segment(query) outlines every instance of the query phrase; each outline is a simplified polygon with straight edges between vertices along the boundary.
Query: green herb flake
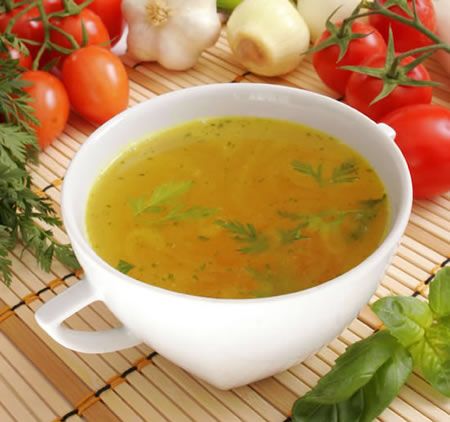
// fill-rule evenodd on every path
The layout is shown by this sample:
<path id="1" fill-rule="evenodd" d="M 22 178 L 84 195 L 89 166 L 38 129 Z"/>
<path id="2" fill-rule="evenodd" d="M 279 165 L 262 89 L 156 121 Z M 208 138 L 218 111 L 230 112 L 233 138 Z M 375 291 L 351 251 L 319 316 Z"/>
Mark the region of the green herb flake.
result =
<path id="1" fill-rule="evenodd" d="M 268 249 L 269 245 L 267 237 L 261 233 L 258 233 L 253 224 L 245 224 L 232 220 L 216 220 L 215 224 L 230 232 L 236 241 L 246 244 L 247 245 L 237 250 L 240 252 L 250 254 L 254 254 L 262 252 Z"/>
<path id="2" fill-rule="evenodd" d="M 300 223 L 293 228 L 291 229 L 283 229 L 279 230 L 279 235 L 281 244 L 284 245 L 288 245 L 293 243 L 296 241 L 306 239 L 309 237 L 303 235 L 302 233 L 302 229 L 306 227 L 308 225 L 304 223 Z"/>
<path id="3" fill-rule="evenodd" d="M 306 163 L 296 160 L 292 162 L 292 166 L 294 170 L 300 173 L 307 175 L 311 177 L 321 186 L 322 186 L 324 182 L 322 174 L 322 164 L 320 164 L 315 168 L 312 167 L 311 164 Z"/>
<path id="4" fill-rule="evenodd" d="M 350 183 L 355 181 L 359 179 L 358 174 L 358 170 L 356 164 L 353 160 L 347 160 L 335 168 L 334 169 L 329 183 L 335 184 L 344 183 Z"/>
<path id="5" fill-rule="evenodd" d="M 130 205 L 135 215 L 139 215 L 145 212 L 159 212 L 163 209 L 160 207 L 167 205 L 168 203 L 177 199 L 190 190 L 193 184 L 193 181 L 181 181 L 179 182 L 171 182 L 160 185 L 154 189 L 149 199 L 142 197 L 134 198 L 130 201 Z"/>
<path id="6" fill-rule="evenodd" d="M 117 267 L 116 266 L 117 270 L 118 270 L 124 274 L 127 274 L 136 266 L 124 260 L 119 260 Z"/>
<path id="7" fill-rule="evenodd" d="M 310 164 L 295 160 L 292 164 L 293 169 L 298 172 L 311 177 L 322 187 L 333 184 L 350 183 L 359 179 L 358 174 L 358 169 L 355 160 L 347 160 L 342 163 L 333 169 L 331 176 L 329 178 L 325 178 L 323 172 L 323 165 L 321 163 L 314 167 Z"/>

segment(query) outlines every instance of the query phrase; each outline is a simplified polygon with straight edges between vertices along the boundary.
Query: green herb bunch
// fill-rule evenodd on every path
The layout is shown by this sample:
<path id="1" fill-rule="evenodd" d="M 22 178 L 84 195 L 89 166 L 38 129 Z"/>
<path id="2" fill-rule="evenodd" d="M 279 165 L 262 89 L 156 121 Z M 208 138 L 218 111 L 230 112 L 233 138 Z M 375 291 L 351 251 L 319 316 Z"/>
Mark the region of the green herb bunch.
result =
<path id="1" fill-rule="evenodd" d="M 21 71 L 16 60 L 11 60 L 6 52 L 9 45 L 20 50 L 25 47 L 11 35 L 0 35 L 0 221 L 0 280 L 9 285 L 12 279 L 11 262 L 7 255 L 20 242 L 35 254 L 38 263 L 42 269 L 48 271 L 54 256 L 71 269 L 79 268 L 79 265 L 69 245 L 62 245 L 55 241 L 52 231 L 43 227 L 56 227 L 61 226 L 61 222 L 48 199 L 42 197 L 32 190 L 31 177 L 26 168 L 28 160 L 36 160 L 37 144 L 35 135 L 29 124 L 37 124 L 27 97 L 23 90 L 25 82 L 20 80 Z"/>
<path id="2" fill-rule="evenodd" d="M 384 324 L 385 328 L 350 346 L 343 355 L 336 360 L 335 365 L 328 374 L 324 376 L 312 390 L 295 402 L 292 412 L 292 420 L 296 422 L 370 422 L 380 414 L 397 395 L 414 368 L 437 390 L 445 396 L 450 397 L 450 267 L 444 267 L 436 275 L 430 286 L 428 301 L 414 297 L 393 296 L 379 299 L 371 307 Z"/>

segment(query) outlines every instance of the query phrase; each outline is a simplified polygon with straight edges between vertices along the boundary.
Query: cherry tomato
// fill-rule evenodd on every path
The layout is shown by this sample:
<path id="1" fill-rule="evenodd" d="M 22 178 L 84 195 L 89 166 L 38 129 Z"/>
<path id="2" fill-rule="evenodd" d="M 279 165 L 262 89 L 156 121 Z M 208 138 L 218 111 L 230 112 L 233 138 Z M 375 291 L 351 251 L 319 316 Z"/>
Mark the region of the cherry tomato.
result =
<path id="1" fill-rule="evenodd" d="M 110 45 L 110 40 L 107 29 L 99 17 L 95 13 L 88 9 L 83 9 L 79 15 L 75 15 L 62 18 L 54 18 L 51 22 L 63 31 L 73 36 L 78 44 L 81 46 L 83 39 L 83 24 L 87 33 L 87 45 L 100 45 L 108 49 Z M 68 49 L 72 49 L 72 45 L 65 35 L 53 30 L 50 37 L 51 41 L 55 44 Z M 51 57 L 57 57 L 62 55 L 57 52 L 52 52 Z"/>
<path id="2" fill-rule="evenodd" d="M 398 85 L 388 96 L 373 104 L 370 104 L 378 95 L 381 92 L 383 84 L 382 80 L 371 76 L 354 72 L 348 82 L 345 93 L 345 102 L 374 120 L 378 120 L 384 115 L 400 107 L 413 104 L 427 104 L 431 103 L 432 97 L 432 89 L 430 86 L 422 87 Z M 406 74 L 412 79 L 429 81 L 430 77 L 428 72 L 424 66 L 418 65 Z M 385 56 L 381 55 L 377 55 L 362 64 L 365 66 L 379 68 L 383 67 L 385 62 Z M 412 57 L 407 57 L 401 61 L 401 65 L 406 65 L 415 59 Z"/>
<path id="3" fill-rule="evenodd" d="M 32 65 L 32 59 L 30 55 L 27 55 L 10 46 L 7 46 L 8 50 L 8 53 L 4 52 L 0 53 L 0 57 L 4 57 L 8 55 L 9 55 L 10 59 L 17 60 L 19 65 L 23 68 L 30 69 Z"/>
<path id="4" fill-rule="evenodd" d="M 382 121 L 392 127 L 396 132 L 396 142 L 403 154 L 408 164 L 412 179 L 414 196 L 418 198 L 430 197 L 444 193 L 450 190 L 450 110 L 440 106 L 431 105 L 412 105 L 398 109 L 383 117 Z"/>
<path id="5" fill-rule="evenodd" d="M 11 32 L 23 39 L 42 43 L 44 39 L 44 28 L 42 22 L 38 19 L 40 16 L 39 10 L 35 6 L 19 17 L 11 29 Z M 8 26 L 9 21 L 28 6 L 24 5 L 18 7 L 7 13 L 0 14 L 0 32 L 5 32 Z M 48 13 L 52 13 L 62 9 L 62 0 L 44 0 L 43 3 L 44 10 Z M 29 50 L 31 55 L 35 56 L 39 49 L 40 45 L 34 45 L 29 43 L 25 43 Z M 14 3 L 17 3 L 22 0 L 15 0 Z"/>
<path id="6" fill-rule="evenodd" d="M 19 17 L 11 29 L 11 32 L 15 34 L 20 38 L 37 42 L 42 43 L 44 39 L 44 30 L 42 22 L 38 20 L 36 20 L 40 15 L 36 7 L 34 7 Z M 0 32 L 2 33 L 6 31 L 9 21 L 25 8 L 27 6 L 22 6 L 14 9 L 10 12 L 0 15 Z M 39 45 L 33 45 L 28 42 L 27 46 L 32 56 L 36 54 L 39 49 Z"/>
<path id="7" fill-rule="evenodd" d="M 46 72 L 40 71 L 27 71 L 22 74 L 22 80 L 30 82 L 30 85 L 24 88 L 31 98 L 30 105 L 34 108 L 35 117 L 39 120 L 39 125 L 34 127 L 41 148 L 44 148 L 51 144 L 54 139 L 61 134 L 66 124 L 68 118 L 70 103 L 65 89 L 61 81 L 54 76 Z"/>
<path id="8" fill-rule="evenodd" d="M 386 44 L 383 38 L 376 29 L 369 25 L 361 22 L 353 22 L 351 28 L 353 33 L 368 34 L 365 38 L 357 38 L 350 41 L 346 52 L 342 59 L 338 62 L 340 50 L 336 44 L 314 53 L 312 58 L 315 69 L 319 76 L 325 84 L 339 93 L 344 94 L 346 86 L 352 72 L 340 69 L 341 66 L 350 65 L 359 65 L 371 57 L 375 54 L 383 54 L 386 50 Z M 331 34 L 326 29 L 318 41 L 317 44 L 329 38 Z"/>
<path id="9" fill-rule="evenodd" d="M 388 39 L 389 27 L 391 27 L 393 33 L 396 51 L 403 52 L 416 48 L 432 44 L 434 42 L 414 28 L 392 19 L 378 14 L 369 16 L 369 23 L 375 27 L 382 35 L 387 42 Z M 419 18 L 423 25 L 433 32 L 436 32 L 436 18 L 432 0 L 416 0 L 416 10 Z M 401 16 L 413 19 L 403 10 L 397 6 L 390 6 L 389 10 Z M 408 0 L 407 3 L 411 11 L 412 9 L 412 0 Z M 388 0 L 380 0 L 383 5 Z"/>
<path id="10" fill-rule="evenodd" d="M 128 78 L 125 68 L 120 59 L 108 50 L 97 46 L 90 46 L 80 49 L 71 54 L 64 62 L 62 73 L 62 78 L 68 93 L 70 101 L 74 109 L 82 116 L 95 123 L 103 123 L 127 108 L 129 95 Z"/>
<path id="11" fill-rule="evenodd" d="M 111 45 L 115 45 L 121 38 L 124 28 L 124 24 L 121 7 L 122 0 L 95 0 L 86 7 L 91 10 L 99 16 L 107 28 L 111 41 Z M 86 0 L 77 0 L 76 3 L 81 4 Z"/>

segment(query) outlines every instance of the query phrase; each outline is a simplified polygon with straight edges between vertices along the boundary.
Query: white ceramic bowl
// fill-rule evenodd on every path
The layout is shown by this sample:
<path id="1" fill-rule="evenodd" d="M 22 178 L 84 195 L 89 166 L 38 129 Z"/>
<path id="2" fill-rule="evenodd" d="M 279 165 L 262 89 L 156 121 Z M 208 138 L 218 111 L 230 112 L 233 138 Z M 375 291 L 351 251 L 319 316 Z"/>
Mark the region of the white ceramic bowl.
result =
<path id="1" fill-rule="evenodd" d="M 187 89 L 160 96 L 138 105 L 117 116 L 92 134 L 74 158 L 65 177 L 62 204 L 64 222 L 77 256 L 85 271 L 86 278 L 42 306 L 36 314 L 37 321 L 55 340 L 67 347 L 82 352 L 97 353 L 114 351 L 144 342 L 182 368 L 220 388 L 226 389 L 249 383 L 276 374 L 299 362 L 329 342 L 348 325 L 373 294 L 399 242 L 408 220 L 412 201 L 412 189 L 407 165 L 393 140 L 394 132 L 386 126 L 378 125 L 355 110 L 332 99 L 299 89 L 261 84 L 220 84 Z M 245 115 L 286 119 L 320 129 L 344 141 L 368 159 L 384 182 L 392 208 L 390 229 L 385 239 L 373 254 L 352 270 L 319 286 L 295 293 L 270 298 L 230 300 L 190 296 L 155 287 L 135 280 L 114 269 L 97 256 L 87 241 L 85 227 L 85 210 L 89 191 L 100 172 L 128 145 L 155 131 L 196 118 L 222 115 Z M 103 301 L 124 325 L 120 328 L 97 332 L 74 331 L 61 324 L 69 316 L 96 300 Z"/>

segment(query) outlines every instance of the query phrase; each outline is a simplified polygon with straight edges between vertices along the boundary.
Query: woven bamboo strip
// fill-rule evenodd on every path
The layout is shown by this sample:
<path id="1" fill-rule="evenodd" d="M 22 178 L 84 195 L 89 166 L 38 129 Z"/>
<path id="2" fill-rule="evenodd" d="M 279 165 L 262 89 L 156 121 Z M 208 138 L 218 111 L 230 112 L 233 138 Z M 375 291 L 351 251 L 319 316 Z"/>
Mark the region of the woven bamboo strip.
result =
<path id="1" fill-rule="evenodd" d="M 254 422 L 265 421 L 259 415 L 238 396 L 232 391 L 225 391 L 219 390 L 202 381 L 197 379 L 198 382 L 215 397 L 243 421 L 247 421 L 249 422 L 256 421 Z"/>
<path id="2" fill-rule="evenodd" d="M 255 390 L 248 386 L 243 386 L 233 390 L 236 394 L 265 419 L 268 421 L 273 422 L 284 420 L 284 416 L 274 407 L 267 401 L 257 394 Z"/>
<path id="3" fill-rule="evenodd" d="M 251 384 L 251 387 L 259 394 L 267 400 L 277 409 L 282 413 L 286 415 L 290 414 L 291 408 L 293 403 L 297 397 L 296 395 L 289 390 L 283 385 L 274 378 L 270 378 Z"/>
<path id="4" fill-rule="evenodd" d="M 442 240 L 436 237 L 414 224 L 409 224 L 406 230 L 406 234 L 414 239 L 419 242 L 429 246 L 433 250 L 444 256 L 450 256 L 450 245 L 448 240 Z"/>
<path id="5" fill-rule="evenodd" d="M 418 242 L 412 238 L 407 235 L 404 235 L 401 242 L 403 244 L 409 249 L 437 264 L 443 261 L 446 257 L 443 255 L 438 253 L 429 247 L 422 244 Z"/>
<path id="6" fill-rule="evenodd" d="M 14 315 L 3 321 L 0 326 L 1 330 L 16 347 L 20 349 L 27 358 L 44 373 L 47 378 L 52 382 L 74 406 L 91 392 L 87 386 L 67 367 L 65 363 L 54 354 L 50 348 L 40 341 L 34 331 L 27 327 L 21 319 Z M 114 414 L 100 402 L 87 409 L 85 415 L 90 420 L 97 420 L 108 417 L 112 421 L 117 420 Z M 0 301 L 0 308 L 6 305 L 1 299 Z M 25 421 L 29 419 L 21 419 Z"/>
<path id="7" fill-rule="evenodd" d="M 201 406 L 166 375 L 155 365 L 145 366 L 141 371 L 147 379 L 151 382 L 163 393 L 170 398 L 194 421 L 200 421 L 211 422 L 216 419 L 208 413 L 206 409 Z"/>
<path id="8" fill-rule="evenodd" d="M 437 223 L 439 225 L 444 224 L 443 228 L 449 230 L 450 218 L 450 211 L 439 205 L 430 201 L 415 201 L 414 206 L 415 204 L 415 210 L 417 214 L 419 209 L 420 211 L 424 210 L 428 211 L 427 212 L 424 217 L 429 216 L 432 218 L 439 217 L 445 221 Z"/>
<path id="9" fill-rule="evenodd" d="M 154 360 L 155 364 L 174 382 L 201 405 L 208 409 L 211 414 L 215 416 L 219 420 L 230 421 L 238 421 L 237 416 L 233 413 L 219 401 L 195 380 L 181 369 L 177 367 L 161 356 L 157 356 Z"/>
<path id="10" fill-rule="evenodd" d="M 0 403 L 0 420 L 3 422 L 14 422 L 14 420 L 12 416 Z"/>
<path id="11" fill-rule="evenodd" d="M 3 355 L 9 362 L 31 386 L 37 394 L 45 400 L 47 404 L 53 411 L 55 415 L 63 414 L 71 410 L 72 407 L 68 401 L 61 395 L 60 391 L 55 388 L 29 360 L 25 358 L 23 354 L 8 340 L 4 334 L 0 333 L 0 349 Z"/>
<path id="12" fill-rule="evenodd" d="M 26 405 L 20 397 L 16 395 L 11 385 L 8 384 L 0 373 L 0 403 L 7 409 L 9 414 L 14 415 L 14 419 L 18 421 L 37 421 L 36 417 L 34 416 L 26 406 Z"/>
<path id="13" fill-rule="evenodd" d="M 53 420 L 56 415 L 41 398 L 21 376 L 17 371 L 6 359 L 2 352 L 0 355 L 0 372 L 5 381 L 9 384 L 16 395 L 20 396 L 30 411 L 36 418 L 36 419 L 44 421 Z"/>

